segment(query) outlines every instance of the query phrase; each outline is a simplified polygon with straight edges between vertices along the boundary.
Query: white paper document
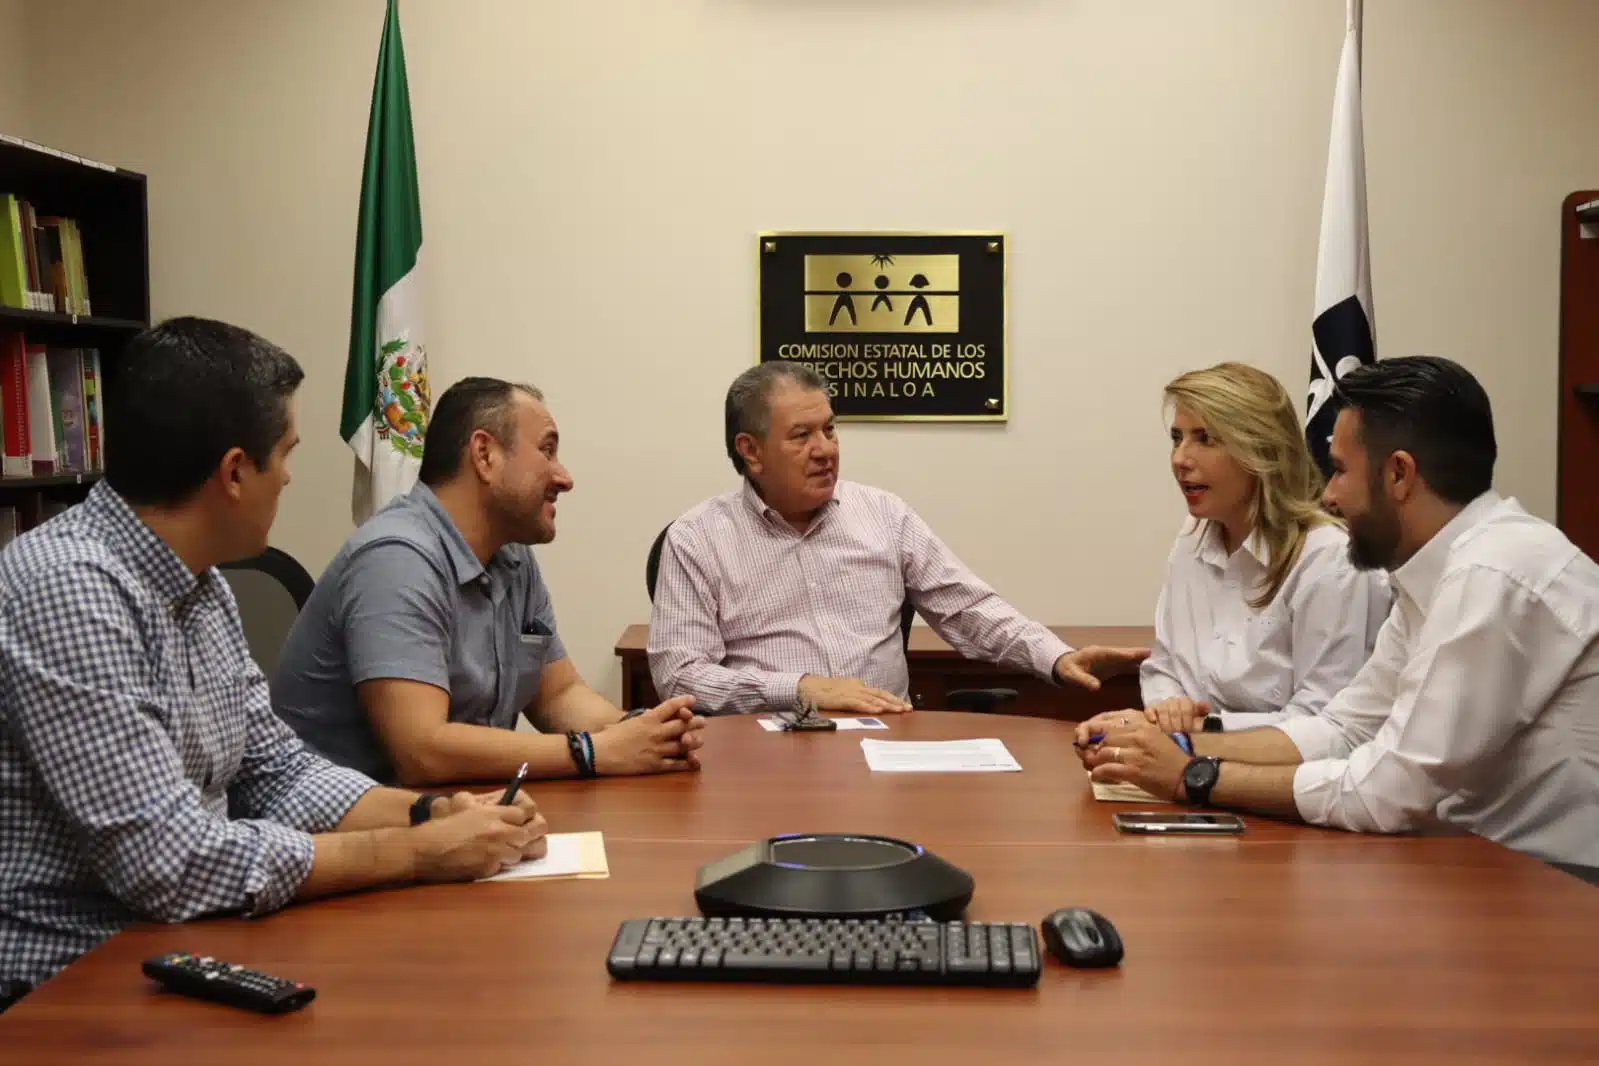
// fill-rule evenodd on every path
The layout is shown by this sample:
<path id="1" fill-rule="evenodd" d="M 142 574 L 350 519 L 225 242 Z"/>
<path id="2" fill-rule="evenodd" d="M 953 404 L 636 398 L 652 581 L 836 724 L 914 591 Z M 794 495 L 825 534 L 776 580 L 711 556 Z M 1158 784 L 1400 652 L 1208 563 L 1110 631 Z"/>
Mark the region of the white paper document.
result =
<path id="1" fill-rule="evenodd" d="M 885 730 L 889 727 L 879 719 L 870 717 L 852 718 L 840 718 L 831 719 L 836 722 L 838 731 L 867 730 Z M 771 732 L 782 731 L 783 727 L 782 723 L 775 718 L 764 717 L 759 720 L 762 729 Z"/>
<path id="2" fill-rule="evenodd" d="M 880 772 L 1016 772 L 1022 769 L 1000 739 L 992 738 L 966 740 L 925 742 L 900 742 L 862 739 L 861 746 L 870 770 Z"/>
<path id="3" fill-rule="evenodd" d="M 504 881 L 549 878 L 602 878 L 608 876 L 608 866 L 601 832 L 550 834 L 546 837 L 548 844 L 547 853 L 539 859 L 524 861 L 479 881 Z"/>

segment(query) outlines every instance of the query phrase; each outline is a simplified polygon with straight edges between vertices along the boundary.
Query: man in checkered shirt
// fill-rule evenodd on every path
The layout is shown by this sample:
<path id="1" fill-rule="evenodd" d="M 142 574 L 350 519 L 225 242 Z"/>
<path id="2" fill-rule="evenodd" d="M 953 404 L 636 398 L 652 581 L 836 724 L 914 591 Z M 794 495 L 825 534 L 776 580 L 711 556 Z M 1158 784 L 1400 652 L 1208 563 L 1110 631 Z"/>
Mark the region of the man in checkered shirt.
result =
<path id="1" fill-rule="evenodd" d="M 742 372 L 729 389 L 725 403 L 727 453 L 745 482 L 739 489 L 705 502 L 671 524 L 664 539 L 650 625 L 649 662 L 655 687 L 663 698 L 693 695 L 702 713 L 742 713 L 804 704 L 867 715 L 910 710 L 908 666 L 901 638 L 901 608 L 907 601 L 964 656 L 1005 664 L 1048 680 L 1097 689 L 1100 677 L 1135 669 L 1149 649 L 1089 647 L 1073 650 L 1046 627 L 1022 615 L 966 567 L 901 498 L 882 490 L 838 479 L 839 447 L 825 381 L 804 364 L 772 360 Z"/>
<path id="2" fill-rule="evenodd" d="M 311 754 L 270 710 L 267 684 L 248 652 L 235 600 L 215 565 L 264 552 L 296 438 L 291 397 L 304 375 L 292 357 L 242 328 L 188 317 L 169 321 L 134 338 L 120 357 L 108 400 L 105 478 L 79 506 L 23 536 L 0 555 L 0 1010 L 129 923 L 141 920 L 172 922 L 219 914 L 261 915 L 298 900 L 401 882 L 473 879 L 544 851 L 544 821 L 528 798 L 502 808 L 496 796 L 426 796 L 384 787 Z"/>

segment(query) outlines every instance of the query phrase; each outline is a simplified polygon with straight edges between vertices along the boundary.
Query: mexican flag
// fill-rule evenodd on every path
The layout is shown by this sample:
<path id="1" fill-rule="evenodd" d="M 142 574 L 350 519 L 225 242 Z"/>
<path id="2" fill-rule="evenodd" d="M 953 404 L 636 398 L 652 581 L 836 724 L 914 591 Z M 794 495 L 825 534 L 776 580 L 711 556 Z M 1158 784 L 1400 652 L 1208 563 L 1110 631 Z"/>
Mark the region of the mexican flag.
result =
<path id="1" fill-rule="evenodd" d="M 351 511 L 357 524 L 415 484 L 431 405 L 422 317 L 421 247 L 422 233 L 418 184 L 405 65 L 396 0 L 389 0 L 381 42 L 370 114 L 358 220 L 350 338 L 340 433 L 356 455 Z"/>

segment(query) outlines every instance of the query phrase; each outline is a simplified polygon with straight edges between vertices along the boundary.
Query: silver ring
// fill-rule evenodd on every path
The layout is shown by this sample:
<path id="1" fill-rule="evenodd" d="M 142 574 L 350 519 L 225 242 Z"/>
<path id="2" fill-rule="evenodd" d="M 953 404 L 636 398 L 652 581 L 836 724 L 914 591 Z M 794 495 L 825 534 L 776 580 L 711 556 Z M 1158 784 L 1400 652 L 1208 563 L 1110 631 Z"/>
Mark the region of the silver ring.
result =
<path id="1" fill-rule="evenodd" d="M 1117 747 L 1112 747 L 1111 752 L 1111 762 L 1120 762 L 1119 751 L 1121 750 Z"/>

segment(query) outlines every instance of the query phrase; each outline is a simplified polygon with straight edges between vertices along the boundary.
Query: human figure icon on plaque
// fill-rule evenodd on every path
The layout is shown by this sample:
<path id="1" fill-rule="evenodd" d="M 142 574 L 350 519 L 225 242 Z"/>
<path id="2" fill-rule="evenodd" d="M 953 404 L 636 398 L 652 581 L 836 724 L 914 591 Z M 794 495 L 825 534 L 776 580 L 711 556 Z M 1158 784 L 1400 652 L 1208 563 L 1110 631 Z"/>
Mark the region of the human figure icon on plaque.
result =
<path id="1" fill-rule="evenodd" d="M 829 320 L 829 326 L 834 325 L 841 311 L 847 311 L 852 325 L 858 326 L 858 319 L 852 296 L 849 292 L 840 292 L 835 301 Z M 840 272 L 836 277 L 835 281 L 840 289 L 848 289 L 853 282 L 852 275 L 847 272 Z"/>
<path id="2" fill-rule="evenodd" d="M 893 305 L 891 297 L 887 293 L 879 291 L 872 302 L 870 310 L 875 313 L 882 305 L 888 312 L 893 313 Z M 884 274 L 879 274 L 874 280 L 874 286 L 879 290 L 885 290 L 889 284 L 889 278 Z"/>
<path id="3" fill-rule="evenodd" d="M 923 293 L 917 292 L 910 302 L 904 322 L 904 326 L 909 326 L 918 309 L 922 312 L 926 325 L 930 327 L 932 323 L 930 308 L 927 298 Z M 914 289 L 923 289 L 928 287 L 930 283 L 928 279 L 924 274 L 918 273 L 911 278 L 909 285 Z"/>

